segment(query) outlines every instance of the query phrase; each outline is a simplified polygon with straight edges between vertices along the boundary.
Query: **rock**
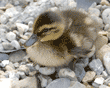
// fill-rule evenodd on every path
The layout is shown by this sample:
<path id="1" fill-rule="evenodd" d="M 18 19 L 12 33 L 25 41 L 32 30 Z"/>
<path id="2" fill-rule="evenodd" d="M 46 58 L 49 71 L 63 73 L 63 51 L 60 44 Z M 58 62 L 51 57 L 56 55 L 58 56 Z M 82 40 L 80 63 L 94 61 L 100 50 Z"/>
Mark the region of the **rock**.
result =
<path id="1" fill-rule="evenodd" d="M 106 0 L 101 0 L 100 4 L 103 5 L 105 5 L 110 6 L 109 2 Z"/>
<path id="2" fill-rule="evenodd" d="M 86 88 L 86 86 L 77 81 L 73 81 L 73 83 L 71 83 L 71 85 L 67 88 Z"/>
<path id="3" fill-rule="evenodd" d="M 13 69 L 10 65 L 6 65 L 5 67 L 6 71 L 11 71 L 16 69 Z"/>
<path id="4" fill-rule="evenodd" d="M 27 31 L 29 29 L 28 25 L 27 25 L 20 23 L 16 23 L 16 25 L 20 34 L 23 35 L 23 33 Z"/>
<path id="5" fill-rule="evenodd" d="M 104 82 L 105 85 L 108 85 L 110 82 L 110 76 L 108 76 L 106 80 Z"/>
<path id="6" fill-rule="evenodd" d="M 20 78 L 22 79 L 26 78 L 26 76 L 24 72 L 20 71 L 18 71 L 17 74 L 19 74 Z"/>
<path id="7" fill-rule="evenodd" d="M 94 71 L 89 71 L 87 72 L 86 72 L 85 76 L 82 80 L 83 83 L 90 82 L 93 80 L 96 74 Z"/>
<path id="8" fill-rule="evenodd" d="M 17 62 L 22 61 L 24 56 L 26 56 L 26 52 L 25 52 L 21 50 L 14 52 L 9 55 L 9 60 L 12 62 Z"/>
<path id="9" fill-rule="evenodd" d="M 32 71 L 36 71 L 36 69 L 34 67 L 33 63 L 28 63 L 30 64 L 26 64 L 26 65 L 32 73 Z"/>
<path id="10" fill-rule="evenodd" d="M 25 72 L 26 75 L 30 74 L 29 73 L 29 68 L 25 65 L 19 65 L 21 66 L 17 69 L 20 71 Z"/>
<path id="11" fill-rule="evenodd" d="M 110 14 L 110 8 L 105 9 L 102 13 L 102 17 L 105 24 L 110 24 L 110 17 L 109 12 Z"/>
<path id="12" fill-rule="evenodd" d="M 93 82 L 92 84 L 93 88 L 99 88 L 100 84 L 95 83 Z"/>
<path id="13" fill-rule="evenodd" d="M 2 67 L 4 67 L 9 64 L 9 60 L 4 60 L 0 63 L 2 63 Z"/>
<path id="14" fill-rule="evenodd" d="M 16 48 L 17 50 L 20 49 L 20 43 L 19 45 L 18 41 L 14 40 L 12 41 L 11 42 L 12 46 Z"/>
<path id="15" fill-rule="evenodd" d="M 109 86 L 104 85 L 100 85 L 99 88 L 110 88 Z"/>
<path id="16" fill-rule="evenodd" d="M 103 58 L 104 65 L 106 68 L 108 73 L 110 74 L 110 52 L 109 52 L 105 53 L 105 54 Z"/>
<path id="17" fill-rule="evenodd" d="M 99 17 L 100 13 L 100 10 L 96 8 L 89 8 L 88 12 L 91 16 L 91 14 Z"/>
<path id="18" fill-rule="evenodd" d="M 83 67 L 81 66 L 83 65 L 77 64 L 76 64 L 74 68 L 74 71 L 79 82 L 80 81 L 81 81 L 85 75 L 85 71 Z"/>
<path id="19" fill-rule="evenodd" d="M 37 82 L 35 77 L 28 77 L 24 79 L 19 81 L 13 81 L 12 87 L 10 88 L 39 88 L 37 86 Z"/>
<path id="20" fill-rule="evenodd" d="M 104 78 L 107 78 L 108 76 L 107 72 L 105 71 L 103 71 L 102 74 Z"/>
<path id="21" fill-rule="evenodd" d="M 6 9 L 14 7 L 12 4 L 8 3 L 7 3 L 5 7 L 6 7 Z"/>
<path id="22" fill-rule="evenodd" d="M 70 80 L 66 78 L 61 78 L 53 80 L 50 84 L 48 84 L 46 88 L 68 88 L 70 85 Z"/>
<path id="23" fill-rule="evenodd" d="M 1 15 L 0 18 L 0 23 L 2 24 L 6 24 L 8 22 L 9 18 L 7 16 L 3 15 Z"/>
<path id="24" fill-rule="evenodd" d="M 21 39 L 18 41 L 22 44 L 23 44 L 27 41 L 25 39 Z"/>
<path id="25" fill-rule="evenodd" d="M 39 70 L 40 73 L 46 75 L 50 75 L 54 73 L 55 72 L 55 68 L 53 67 L 40 67 Z"/>
<path id="26" fill-rule="evenodd" d="M 46 79 L 41 75 L 37 77 L 40 79 L 42 88 L 47 86 L 47 79 Z"/>
<path id="27" fill-rule="evenodd" d="M 12 43 L 4 42 L 2 44 L 4 49 L 6 50 L 10 50 L 15 48 L 10 44 Z"/>
<path id="28" fill-rule="evenodd" d="M 40 68 L 41 67 L 37 64 L 35 67 L 36 70 L 39 70 Z"/>
<path id="29" fill-rule="evenodd" d="M 19 74 L 15 71 L 7 71 L 9 75 L 9 78 L 15 80 L 13 81 L 18 81 L 19 79 Z"/>
<path id="30" fill-rule="evenodd" d="M 6 34 L 6 38 L 10 41 L 17 39 L 16 38 L 16 34 L 12 32 L 10 32 Z"/>
<path id="31" fill-rule="evenodd" d="M 104 30 L 109 32 L 110 30 L 110 24 L 106 24 Z"/>
<path id="32" fill-rule="evenodd" d="M 29 22 L 33 22 L 35 20 L 34 17 L 30 17 L 26 18 L 24 22 L 29 24 Z"/>
<path id="33" fill-rule="evenodd" d="M 96 55 L 97 59 L 98 57 L 102 62 L 103 60 L 104 55 L 108 52 L 110 52 L 110 46 L 105 44 L 106 45 L 104 45 L 97 51 Z"/>
<path id="34" fill-rule="evenodd" d="M 6 60 L 10 59 L 9 58 L 9 55 L 7 54 L 0 53 L 0 59 L 1 61 Z"/>
<path id="35" fill-rule="evenodd" d="M 33 26 L 33 21 L 29 21 L 28 24 L 29 28 L 32 28 Z"/>
<path id="36" fill-rule="evenodd" d="M 0 78 L 0 88 L 12 88 L 12 84 L 11 86 L 12 80 L 8 78 Z"/>
<path id="37" fill-rule="evenodd" d="M 98 84 L 101 84 L 101 86 L 104 82 L 104 78 L 103 77 L 99 77 L 97 78 L 96 78 L 94 82 Z"/>
<path id="38" fill-rule="evenodd" d="M 19 63 L 17 62 L 13 64 L 15 68 L 18 68 L 19 67 Z"/>
<path id="39" fill-rule="evenodd" d="M 103 72 L 104 68 L 100 59 L 96 59 L 92 60 L 89 64 L 89 68 L 90 66 L 91 70 L 95 71 L 97 75 L 99 75 Z"/>
<path id="40" fill-rule="evenodd" d="M 63 77 L 64 78 L 68 78 L 73 81 L 77 81 L 76 75 L 75 75 L 74 71 L 73 71 L 69 69 L 63 68 L 62 70 L 61 68 L 58 74 L 58 75 L 61 79 Z"/>
<path id="41" fill-rule="evenodd" d="M 103 5 L 97 5 L 96 8 L 100 10 L 101 10 L 102 6 Z"/>
<path id="42" fill-rule="evenodd" d="M 0 51 L 3 51 L 4 49 L 2 44 L 0 44 Z"/>

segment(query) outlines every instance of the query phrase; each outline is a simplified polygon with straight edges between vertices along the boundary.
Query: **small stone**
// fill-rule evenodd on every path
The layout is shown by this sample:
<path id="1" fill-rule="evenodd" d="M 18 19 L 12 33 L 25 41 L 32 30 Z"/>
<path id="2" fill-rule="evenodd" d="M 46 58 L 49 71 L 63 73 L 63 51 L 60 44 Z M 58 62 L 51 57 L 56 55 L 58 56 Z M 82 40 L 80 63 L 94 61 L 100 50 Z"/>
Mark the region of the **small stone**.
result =
<path id="1" fill-rule="evenodd" d="M 4 67 L 9 64 L 9 60 L 4 60 L 1 62 L 3 67 Z"/>
<path id="2" fill-rule="evenodd" d="M 108 24 L 106 24 L 104 30 L 106 31 L 110 31 L 110 25 Z"/>
<path id="3" fill-rule="evenodd" d="M 100 85 L 99 88 L 110 88 L 109 86 L 104 85 Z"/>
<path id="4" fill-rule="evenodd" d="M 104 78 L 102 77 L 98 77 L 100 78 L 96 78 L 94 82 L 98 84 L 101 84 L 101 86 L 104 82 Z"/>
<path id="5" fill-rule="evenodd" d="M 33 63 L 30 63 L 25 65 L 29 68 L 30 72 L 35 71 L 37 70 L 34 68 Z"/>
<path id="6" fill-rule="evenodd" d="M 103 71 L 102 74 L 104 78 L 107 78 L 108 76 L 107 72 L 105 71 Z"/>
<path id="7" fill-rule="evenodd" d="M 33 21 L 29 21 L 28 24 L 29 28 L 32 28 L 33 26 Z"/>
<path id="8" fill-rule="evenodd" d="M 2 44 L 4 49 L 7 50 L 11 50 L 15 48 L 10 44 L 12 43 L 4 42 Z"/>
<path id="9" fill-rule="evenodd" d="M 33 76 L 38 72 L 35 71 L 31 71 L 33 72 L 29 72 L 29 76 Z"/>
<path id="10" fill-rule="evenodd" d="M 16 38 L 16 34 L 12 32 L 10 32 L 6 34 L 6 38 L 10 41 L 17 39 Z"/>
<path id="11" fill-rule="evenodd" d="M 9 55 L 7 54 L 0 53 L 0 61 L 7 60 L 9 59 Z"/>
<path id="12" fill-rule="evenodd" d="M 30 74 L 29 73 L 29 68 L 25 65 L 19 65 L 21 66 L 17 69 L 20 71 L 25 72 L 26 75 Z"/>
<path id="13" fill-rule="evenodd" d="M 16 25 L 20 34 L 23 35 L 23 33 L 27 31 L 29 29 L 28 25 L 23 24 L 19 23 L 16 23 Z"/>
<path id="14" fill-rule="evenodd" d="M 88 11 L 90 15 L 93 14 L 91 15 L 99 16 L 100 14 L 100 10 L 95 8 L 89 8 L 89 11 Z"/>
<path id="15" fill-rule="evenodd" d="M 11 66 L 7 65 L 6 64 L 5 69 L 8 71 L 10 71 L 14 70 Z"/>
<path id="16" fill-rule="evenodd" d="M 106 0 L 101 0 L 100 4 L 103 5 L 105 5 L 110 6 L 109 2 Z"/>
<path id="17" fill-rule="evenodd" d="M 62 70 L 61 68 L 58 74 L 60 78 L 63 77 L 64 78 L 68 78 L 73 81 L 77 81 L 76 75 L 75 75 L 74 71 L 73 71 L 69 69 L 63 68 Z"/>
<path id="18" fill-rule="evenodd" d="M 73 81 L 69 87 L 67 88 L 86 88 L 86 86 L 77 81 Z"/>
<path id="19" fill-rule="evenodd" d="M 0 18 L 0 23 L 2 24 L 6 24 L 8 22 L 9 18 L 7 16 L 3 15 L 1 15 Z"/>
<path id="20" fill-rule="evenodd" d="M 26 18 L 24 22 L 29 24 L 29 22 L 33 22 L 34 21 L 34 17 L 28 17 L 27 20 Z"/>
<path id="21" fill-rule="evenodd" d="M 55 68 L 53 67 L 41 67 L 39 70 L 40 73 L 46 75 L 50 75 L 54 73 L 55 72 Z"/>
<path id="22" fill-rule="evenodd" d="M 17 74 L 19 74 L 20 78 L 22 79 L 26 78 L 26 76 L 24 72 L 18 71 Z"/>
<path id="23" fill-rule="evenodd" d="M 9 78 L 15 80 L 19 80 L 19 74 L 18 74 L 14 71 L 8 71 L 9 75 Z"/>
<path id="24" fill-rule="evenodd" d="M 109 52 L 105 53 L 105 54 L 103 58 L 104 65 L 106 68 L 108 73 L 110 74 L 110 52 Z"/>
<path id="25" fill-rule="evenodd" d="M 18 41 L 22 44 L 23 44 L 27 41 L 25 39 L 21 39 Z"/>
<path id="26" fill-rule="evenodd" d="M 16 48 L 17 50 L 20 49 L 20 43 L 19 45 L 18 41 L 14 40 L 12 41 L 11 42 L 12 46 Z"/>
<path id="27" fill-rule="evenodd" d="M 95 71 L 97 75 L 99 75 L 103 72 L 104 68 L 100 59 L 94 59 L 96 60 L 92 60 L 89 64 L 89 67 L 94 71 Z"/>
<path id="28" fill-rule="evenodd" d="M 68 88 L 70 85 L 70 80 L 66 78 L 61 78 L 53 80 L 50 84 L 48 84 L 46 88 Z M 77 87 L 76 86 L 76 88 L 77 88 Z"/>
<path id="29" fill-rule="evenodd" d="M 48 86 L 47 85 L 47 79 L 46 79 L 41 75 L 37 77 L 39 78 L 41 82 L 41 86 L 44 87 Z"/>
<path id="30" fill-rule="evenodd" d="M 7 3 L 5 7 L 6 7 L 6 9 L 14 7 L 12 4 L 8 3 Z"/>
<path id="31" fill-rule="evenodd" d="M 93 88 L 99 88 L 100 84 L 98 84 L 94 82 L 92 84 Z"/>
<path id="32" fill-rule="evenodd" d="M 82 80 L 82 82 L 86 83 L 87 82 L 91 82 L 94 78 L 96 74 L 94 71 L 89 71 L 87 72 L 86 72 L 85 76 Z"/>
<path id="33" fill-rule="evenodd" d="M 22 61 L 24 56 L 26 56 L 26 52 L 22 51 L 24 50 L 18 50 L 20 51 L 12 52 L 9 56 L 9 60 L 12 62 L 17 62 Z"/>
<path id="34" fill-rule="evenodd" d="M 3 51 L 4 49 L 2 44 L 0 44 L 0 51 Z"/>
<path id="35" fill-rule="evenodd" d="M 36 70 L 39 70 L 40 68 L 41 67 L 37 64 L 35 67 Z"/>
<path id="36" fill-rule="evenodd" d="M 76 64 L 74 68 L 74 71 L 79 82 L 80 81 L 81 81 L 85 75 L 85 71 L 83 67 L 81 66 L 83 65 L 77 64 Z"/>
<path id="37" fill-rule="evenodd" d="M 105 85 L 108 85 L 110 82 L 110 76 L 108 76 L 106 80 L 104 82 Z"/>
<path id="38" fill-rule="evenodd" d="M 17 62 L 13 64 L 15 68 L 18 68 L 19 67 L 19 63 Z"/>
<path id="39" fill-rule="evenodd" d="M 25 40 L 28 40 L 29 38 L 29 37 L 24 35 L 20 35 L 21 38 Z"/>

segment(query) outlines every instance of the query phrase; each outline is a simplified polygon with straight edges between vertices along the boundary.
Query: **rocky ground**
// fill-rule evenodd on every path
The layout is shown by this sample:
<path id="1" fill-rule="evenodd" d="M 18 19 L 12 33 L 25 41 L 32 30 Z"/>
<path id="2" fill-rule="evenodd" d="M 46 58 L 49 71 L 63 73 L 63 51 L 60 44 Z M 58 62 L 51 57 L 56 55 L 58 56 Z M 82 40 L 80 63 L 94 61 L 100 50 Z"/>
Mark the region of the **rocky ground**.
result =
<path id="1" fill-rule="evenodd" d="M 35 18 L 41 13 L 51 8 L 52 10 L 59 9 L 71 8 L 75 8 L 77 7 L 77 3 L 73 0 L 14 0 L 1 0 L 0 3 L 0 55 L 0 88 L 110 88 L 110 42 L 109 44 L 110 38 L 110 5 L 109 1 L 103 0 L 101 0 L 100 4 L 94 3 L 91 6 L 88 10 L 89 15 L 94 19 L 101 23 L 103 26 L 97 41 L 98 41 L 97 46 L 96 55 L 94 55 L 90 58 L 81 59 L 74 65 L 74 69 L 70 69 L 71 66 L 65 67 L 60 67 L 56 68 L 52 67 L 52 68 L 47 67 L 43 67 L 37 64 L 36 65 L 31 62 L 29 58 L 26 56 L 26 52 L 24 47 L 23 46 L 24 42 L 31 36 L 32 28 L 33 23 Z"/>

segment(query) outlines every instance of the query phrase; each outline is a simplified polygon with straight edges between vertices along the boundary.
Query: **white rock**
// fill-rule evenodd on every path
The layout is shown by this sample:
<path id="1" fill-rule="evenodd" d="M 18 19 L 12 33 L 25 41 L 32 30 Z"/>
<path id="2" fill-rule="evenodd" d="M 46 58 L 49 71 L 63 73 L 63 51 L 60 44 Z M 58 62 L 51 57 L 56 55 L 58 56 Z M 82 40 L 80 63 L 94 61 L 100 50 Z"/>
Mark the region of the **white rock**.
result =
<path id="1" fill-rule="evenodd" d="M 8 74 L 9 72 L 9 78 L 15 80 L 19 80 L 19 74 L 13 71 L 9 71 Z"/>
<path id="2" fill-rule="evenodd" d="M 16 23 L 16 25 L 20 34 L 23 35 L 23 33 L 27 31 L 29 28 L 29 26 L 21 23 Z"/>
<path id="3" fill-rule="evenodd" d="M 104 78 L 107 78 L 108 76 L 107 72 L 105 71 L 103 71 L 102 74 Z"/>
<path id="4" fill-rule="evenodd" d="M 71 1 L 71 3 L 70 1 L 68 5 L 73 8 L 76 8 L 77 7 L 77 3 L 73 1 Z"/>
<path id="5" fill-rule="evenodd" d="M 4 49 L 2 44 L 0 44 L 0 51 L 3 51 Z"/>
<path id="6" fill-rule="evenodd" d="M 39 70 L 40 68 L 41 67 L 37 64 L 35 67 L 36 70 Z"/>
<path id="7" fill-rule="evenodd" d="M 19 45 L 18 41 L 14 40 L 12 41 L 11 42 L 12 46 L 16 48 L 16 49 L 20 49 L 20 43 Z"/>
<path id="8" fill-rule="evenodd" d="M 26 76 L 24 72 L 22 72 L 18 71 L 17 74 L 19 74 L 20 78 L 24 79 L 25 77 L 26 79 Z"/>
<path id="9" fill-rule="evenodd" d="M 110 24 L 110 13 L 109 15 L 110 11 L 110 8 L 105 9 L 102 13 L 102 17 L 105 24 Z"/>
<path id="10" fill-rule="evenodd" d="M 14 49 L 14 47 L 10 44 L 12 43 L 4 42 L 3 41 L 2 45 L 4 49 L 9 50 Z"/>
<path id="11" fill-rule="evenodd" d="M 12 86 L 11 85 L 13 84 L 11 84 L 12 80 L 8 78 L 0 78 L 0 88 L 12 88 Z"/>
<path id="12" fill-rule="evenodd" d="M 6 24 L 9 18 L 7 16 L 3 15 L 1 15 L 0 18 L 0 23 L 2 24 Z"/>
<path id="13" fill-rule="evenodd" d="M 53 67 L 41 67 L 39 70 L 40 73 L 46 75 L 50 75 L 54 73 L 55 72 L 55 68 Z"/>
<path id="14" fill-rule="evenodd" d="M 22 44 L 24 44 L 26 41 L 27 40 L 21 39 L 18 41 Z"/>
<path id="15" fill-rule="evenodd" d="M 6 34 L 6 38 L 10 41 L 12 41 L 16 39 L 16 34 L 12 32 L 10 32 Z"/>
<path id="16" fill-rule="evenodd" d="M 100 14 L 100 10 L 95 8 L 89 8 L 89 12 L 88 10 L 89 14 L 91 14 L 97 16 L 101 15 Z"/>
<path id="17" fill-rule="evenodd" d="M 2 63 L 3 67 L 4 67 L 9 64 L 9 60 L 3 60 Z"/>
<path id="18" fill-rule="evenodd" d="M 104 82 L 104 78 L 103 77 L 100 77 L 96 78 L 94 82 L 98 84 L 103 84 Z"/>
<path id="19" fill-rule="evenodd" d="M 33 21 L 29 21 L 28 24 L 29 28 L 32 28 L 33 26 Z"/>

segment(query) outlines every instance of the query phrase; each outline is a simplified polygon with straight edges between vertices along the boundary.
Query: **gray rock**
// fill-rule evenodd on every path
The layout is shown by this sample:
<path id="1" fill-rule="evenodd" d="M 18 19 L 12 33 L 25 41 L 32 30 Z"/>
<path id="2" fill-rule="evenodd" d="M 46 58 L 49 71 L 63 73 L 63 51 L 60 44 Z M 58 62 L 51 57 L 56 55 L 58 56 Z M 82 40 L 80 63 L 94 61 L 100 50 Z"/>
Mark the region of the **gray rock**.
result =
<path id="1" fill-rule="evenodd" d="M 88 10 L 89 14 L 91 14 L 97 16 L 101 15 L 100 14 L 100 10 L 95 8 L 89 8 L 89 12 Z"/>
<path id="2" fill-rule="evenodd" d="M 70 80 L 66 78 L 61 78 L 53 80 L 50 84 L 48 84 L 46 88 L 68 88 L 70 85 Z"/>
<path id="3" fill-rule="evenodd" d="M 20 50 L 20 45 L 17 40 L 12 40 L 14 41 L 11 41 L 12 46 L 18 50 L 19 48 Z"/>
<path id="4" fill-rule="evenodd" d="M 0 28 L 0 38 L 3 39 L 1 38 L 5 39 L 6 37 L 6 32 L 7 32 L 5 28 L 1 27 Z"/>
<path id="5" fill-rule="evenodd" d="M 6 60 L 10 59 L 9 58 L 9 55 L 7 54 L 0 53 L 0 59 L 1 61 Z"/>
<path id="6" fill-rule="evenodd" d="M 4 49 L 2 44 L 0 44 L 0 51 L 3 51 Z"/>
<path id="7" fill-rule="evenodd" d="M 16 69 L 13 69 L 10 65 L 6 65 L 5 68 L 6 71 L 12 71 Z"/>
<path id="8" fill-rule="evenodd" d="M 54 73 L 55 71 L 55 67 L 40 67 L 39 70 L 40 73 L 46 75 L 50 75 Z"/>
<path id="9" fill-rule="evenodd" d="M 110 74 L 110 52 L 109 52 L 105 53 L 105 54 L 103 58 L 104 65 L 106 68 L 108 73 Z"/>
<path id="10" fill-rule="evenodd" d="M 23 60 L 23 58 L 26 54 L 27 53 L 21 50 L 14 52 L 9 55 L 9 60 L 12 62 L 18 62 Z"/>
<path id="11" fill-rule="evenodd" d="M 36 71 L 36 70 L 33 65 L 33 63 L 28 63 L 30 64 L 26 64 L 26 65 L 32 73 L 32 71 Z"/>
<path id="12" fill-rule="evenodd" d="M 26 78 L 26 76 L 24 72 L 18 71 L 17 74 L 19 74 L 20 78 L 22 79 Z"/>
<path id="13" fill-rule="evenodd" d="M 10 32 L 6 34 L 6 38 L 10 41 L 12 41 L 16 39 L 16 34 L 12 32 Z"/>
<path id="14" fill-rule="evenodd" d="M 0 18 L 0 23 L 2 24 L 6 24 L 8 21 L 9 19 L 10 18 L 4 15 L 1 15 Z"/>
<path id="15" fill-rule="evenodd" d="M 104 85 L 100 85 L 99 88 L 110 88 L 109 86 Z"/>
<path id="16" fill-rule="evenodd" d="M 94 59 L 96 60 L 92 60 L 89 64 L 89 67 L 94 71 L 95 71 L 97 75 L 99 75 L 103 72 L 104 68 L 100 59 Z"/>
<path id="17" fill-rule="evenodd" d="M 74 71 L 71 70 L 66 68 L 62 68 L 64 69 L 60 69 L 59 73 L 58 71 L 58 75 L 61 79 L 63 77 L 64 78 L 68 78 L 73 81 L 77 81 L 76 75 L 75 75 Z"/>
<path id="18" fill-rule="evenodd" d="M 33 26 L 33 21 L 29 21 L 28 24 L 29 28 L 32 28 Z"/>
<path id="19" fill-rule="evenodd" d="M 27 18 L 26 18 L 24 22 L 27 23 L 29 23 L 31 20 L 33 22 L 35 20 L 34 17 L 29 17 Z"/>
<path id="20" fill-rule="evenodd" d="M 110 8 L 105 9 L 102 13 L 102 17 L 105 24 L 110 24 L 110 17 L 109 12 L 110 14 Z"/>
<path id="21" fill-rule="evenodd" d="M 77 81 L 73 81 L 73 83 L 71 83 L 71 85 L 67 88 L 86 88 L 86 86 Z"/>
<path id="22" fill-rule="evenodd" d="M 18 68 L 19 67 L 19 63 L 17 62 L 13 64 L 15 68 Z"/>
<path id="23" fill-rule="evenodd" d="M 3 42 L 2 45 L 5 50 L 10 50 L 14 49 L 14 48 L 11 43 L 7 42 Z"/>
<path id="24" fill-rule="evenodd" d="M 110 83 L 110 76 L 108 76 L 108 77 L 104 82 L 105 85 L 109 85 L 107 84 Z"/>
<path id="25" fill-rule="evenodd" d="M 74 71 L 79 82 L 80 81 L 81 81 L 85 75 L 85 71 L 83 67 L 81 66 L 83 65 L 77 64 L 76 64 L 74 68 Z"/>

